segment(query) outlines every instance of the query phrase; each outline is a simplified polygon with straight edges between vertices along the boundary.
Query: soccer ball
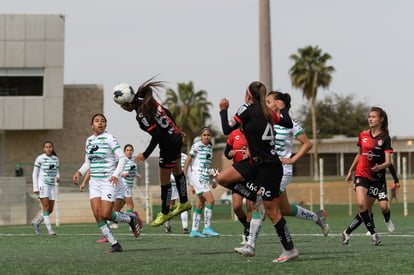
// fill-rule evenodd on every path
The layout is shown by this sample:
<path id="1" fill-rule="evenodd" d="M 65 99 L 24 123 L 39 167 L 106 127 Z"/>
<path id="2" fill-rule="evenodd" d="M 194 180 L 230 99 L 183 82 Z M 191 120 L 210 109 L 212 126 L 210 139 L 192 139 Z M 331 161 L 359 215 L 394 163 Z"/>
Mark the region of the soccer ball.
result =
<path id="1" fill-rule="evenodd" d="M 120 105 L 131 103 L 133 99 L 135 94 L 133 89 L 129 84 L 125 83 L 121 83 L 121 84 L 116 85 L 113 90 L 113 98 L 114 102 Z"/>

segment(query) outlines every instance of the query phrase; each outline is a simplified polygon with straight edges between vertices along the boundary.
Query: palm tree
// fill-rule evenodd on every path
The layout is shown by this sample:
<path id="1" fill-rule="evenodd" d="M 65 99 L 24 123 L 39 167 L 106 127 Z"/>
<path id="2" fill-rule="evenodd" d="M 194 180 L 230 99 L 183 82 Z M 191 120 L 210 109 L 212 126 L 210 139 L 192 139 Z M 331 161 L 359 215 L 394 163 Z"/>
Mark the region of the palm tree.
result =
<path id="1" fill-rule="evenodd" d="M 306 47 L 298 49 L 298 55 L 294 54 L 290 56 L 290 59 L 294 61 L 294 65 L 290 68 L 289 73 L 293 87 L 301 89 L 305 98 L 311 101 L 312 130 L 313 146 L 314 178 L 316 181 L 319 177 L 318 168 L 317 128 L 316 121 L 315 103 L 317 95 L 317 89 L 320 87 L 327 88 L 331 82 L 332 78 L 332 74 L 336 69 L 332 66 L 326 66 L 327 61 L 331 59 L 331 56 L 327 53 L 322 53 L 322 50 L 316 46 L 314 47 L 310 45 Z"/>
<path id="2" fill-rule="evenodd" d="M 166 92 L 166 98 L 163 104 L 167 106 L 167 107 L 173 115 L 178 126 L 186 135 L 185 143 L 187 152 L 190 150 L 194 137 L 195 138 L 202 127 L 206 126 L 206 122 L 210 117 L 209 108 L 213 104 L 207 100 L 207 91 L 202 90 L 195 92 L 193 82 L 185 83 L 178 83 L 176 92 L 172 89 L 168 89 Z"/>

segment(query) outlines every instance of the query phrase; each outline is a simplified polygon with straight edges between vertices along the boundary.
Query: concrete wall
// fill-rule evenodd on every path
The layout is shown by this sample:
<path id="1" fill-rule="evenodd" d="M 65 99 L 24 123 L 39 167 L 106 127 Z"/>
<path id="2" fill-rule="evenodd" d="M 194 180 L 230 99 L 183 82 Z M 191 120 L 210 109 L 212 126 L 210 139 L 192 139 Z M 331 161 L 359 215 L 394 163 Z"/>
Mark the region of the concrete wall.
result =
<path id="1" fill-rule="evenodd" d="M 16 75 L 25 75 L 31 71 L 35 70 L 43 76 L 43 96 L 0 96 L 0 130 L 45 129 L 61 129 L 63 125 L 63 87 L 64 65 L 64 31 L 65 23 L 63 15 L 32 15 L 0 14 L 0 74 L 5 75 L 11 74 Z"/>
<path id="2" fill-rule="evenodd" d="M 1 196 L 0 205 L 0 225 L 23 224 L 27 224 L 27 210 L 28 210 L 26 201 L 27 197 L 26 188 L 26 179 L 23 177 L 0 177 L 0 198 Z"/>

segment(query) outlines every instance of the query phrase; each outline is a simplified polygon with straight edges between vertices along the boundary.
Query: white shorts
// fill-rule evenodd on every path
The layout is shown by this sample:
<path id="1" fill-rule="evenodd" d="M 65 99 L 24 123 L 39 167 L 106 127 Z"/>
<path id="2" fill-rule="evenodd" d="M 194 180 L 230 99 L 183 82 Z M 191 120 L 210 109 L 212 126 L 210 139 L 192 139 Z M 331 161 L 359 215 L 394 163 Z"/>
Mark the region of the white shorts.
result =
<path id="1" fill-rule="evenodd" d="M 196 175 L 191 174 L 189 178 L 190 182 L 193 186 L 197 195 L 210 191 L 210 180 L 206 180 L 203 178 L 201 178 Z"/>
<path id="2" fill-rule="evenodd" d="M 115 188 L 115 197 L 116 199 L 120 199 L 123 200 L 125 196 L 125 187 L 124 183 L 120 180 L 118 184 Z"/>
<path id="3" fill-rule="evenodd" d="M 284 164 L 283 167 L 283 175 L 280 186 L 280 193 L 283 193 L 285 189 L 286 189 L 288 185 L 291 181 L 293 173 L 293 165 L 291 164 Z"/>
<path id="4" fill-rule="evenodd" d="M 43 184 L 41 183 L 39 187 L 39 198 L 47 198 L 50 200 L 55 200 L 55 186 L 47 185 L 48 184 Z"/>
<path id="5" fill-rule="evenodd" d="M 179 195 L 178 190 L 175 184 L 173 185 L 172 183 L 171 188 L 171 200 L 175 200 L 179 198 Z"/>
<path id="6" fill-rule="evenodd" d="M 91 178 L 89 182 L 89 186 L 90 198 L 91 199 L 99 197 L 103 200 L 107 201 L 114 202 L 115 199 L 116 189 L 109 181 L 109 178 Z"/>
<path id="7" fill-rule="evenodd" d="M 124 192 L 125 198 L 131 198 L 132 196 L 132 186 L 128 185 L 124 185 L 125 189 L 125 194 Z"/>

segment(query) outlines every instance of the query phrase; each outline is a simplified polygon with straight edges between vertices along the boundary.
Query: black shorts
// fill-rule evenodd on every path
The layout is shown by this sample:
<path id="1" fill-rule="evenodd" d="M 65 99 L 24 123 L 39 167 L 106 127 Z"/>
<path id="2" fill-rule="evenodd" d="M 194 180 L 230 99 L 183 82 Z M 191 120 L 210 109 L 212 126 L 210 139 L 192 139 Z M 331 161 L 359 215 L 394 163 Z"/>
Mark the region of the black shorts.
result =
<path id="1" fill-rule="evenodd" d="M 242 176 L 246 181 L 254 181 L 254 184 L 258 186 L 260 189 L 263 199 L 269 201 L 273 200 L 279 197 L 280 193 L 279 194 L 280 185 L 283 174 L 283 169 L 282 165 L 279 161 L 267 162 L 263 162 L 257 165 L 252 165 L 249 158 L 233 164 L 233 166 Z"/>
<path id="2" fill-rule="evenodd" d="M 175 141 L 177 142 L 170 143 L 167 145 L 161 146 L 160 144 L 159 161 L 159 167 L 162 168 L 171 168 L 175 167 L 177 163 L 177 159 L 181 158 L 181 153 L 182 141 Z"/>
<path id="3" fill-rule="evenodd" d="M 355 186 L 361 186 L 367 189 L 367 195 L 378 200 L 379 201 L 388 201 L 388 194 L 386 182 L 385 180 L 373 181 L 363 177 L 355 177 Z"/>

